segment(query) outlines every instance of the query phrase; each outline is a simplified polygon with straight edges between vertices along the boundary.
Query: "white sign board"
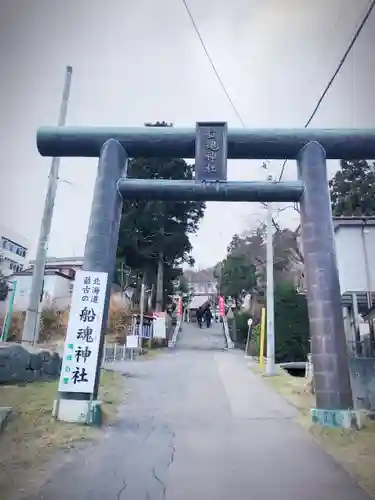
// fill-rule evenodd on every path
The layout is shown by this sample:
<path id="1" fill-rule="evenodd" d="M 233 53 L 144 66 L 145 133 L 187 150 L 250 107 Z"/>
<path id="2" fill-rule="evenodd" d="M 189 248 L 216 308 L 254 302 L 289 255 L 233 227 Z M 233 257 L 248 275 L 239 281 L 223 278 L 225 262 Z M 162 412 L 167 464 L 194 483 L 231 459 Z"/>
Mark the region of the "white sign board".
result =
<path id="1" fill-rule="evenodd" d="M 130 349 L 137 349 L 139 346 L 139 336 L 135 335 L 128 335 L 126 338 L 126 347 Z"/>
<path id="2" fill-rule="evenodd" d="M 90 272 L 80 270 L 76 272 L 67 332 L 65 342 L 63 359 L 59 387 L 59 392 L 73 392 L 92 393 L 94 386 L 103 316 L 104 305 L 108 278 L 108 274 L 101 272 Z"/>
<path id="3" fill-rule="evenodd" d="M 162 339 L 166 339 L 166 321 L 165 312 L 154 312 L 153 315 L 153 338 Z"/>

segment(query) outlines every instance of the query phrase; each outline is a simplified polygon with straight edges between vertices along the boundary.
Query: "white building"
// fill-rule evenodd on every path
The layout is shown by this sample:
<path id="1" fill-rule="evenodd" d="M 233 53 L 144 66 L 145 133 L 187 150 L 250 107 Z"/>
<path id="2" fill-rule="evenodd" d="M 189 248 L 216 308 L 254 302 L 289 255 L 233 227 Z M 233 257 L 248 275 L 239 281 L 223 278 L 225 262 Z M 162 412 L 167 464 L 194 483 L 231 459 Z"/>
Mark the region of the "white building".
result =
<path id="1" fill-rule="evenodd" d="M 58 258 L 54 257 L 47 258 L 45 270 L 42 303 L 43 307 L 48 308 L 55 308 L 59 310 L 64 310 L 70 306 L 71 298 L 74 285 L 75 274 L 77 270 L 81 269 L 84 261 L 83 257 Z M 35 260 L 31 260 L 28 268 L 9 276 L 9 280 L 16 283 L 16 290 L 14 298 L 14 311 L 23 311 L 27 310 L 32 281 L 33 268 L 35 264 Z M 114 284 L 112 287 L 112 299 L 119 303 L 123 303 L 125 299 L 121 295 L 119 286 Z"/>
<path id="2" fill-rule="evenodd" d="M 29 248 L 29 241 L 12 230 L 0 224 L 0 269 L 5 276 L 8 276 L 15 272 L 19 272 L 27 266 L 27 255 Z"/>
<path id="3" fill-rule="evenodd" d="M 373 257 L 373 252 L 375 241 L 375 217 L 333 217 L 334 225 L 337 260 L 340 282 L 340 286 L 343 302 L 351 305 L 353 298 L 353 294 L 355 294 L 360 312 L 367 312 L 371 305 L 371 301 L 375 299 L 371 294 L 375 294 L 375 260 Z"/>
<path id="4" fill-rule="evenodd" d="M 43 307 L 54 307 L 61 310 L 67 308 L 70 303 L 73 287 L 74 279 L 55 270 L 51 270 L 47 268 L 45 272 L 44 279 L 43 294 L 42 301 Z M 14 300 L 14 310 L 22 311 L 27 309 L 32 280 L 32 270 L 27 270 L 22 272 L 13 274 L 10 279 L 16 282 L 16 290 Z"/>
<path id="5" fill-rule="evenodd" d="M 71 297 L 74 284 L 75 272 L 83 266 L 83 257 L 60 258 L 50 257 L 46 263 L 44 281 L 42 302 L 44 307 L 54 307 L 58 309 L 65 309 L 70 305 Z M 35 260 L 31 260 L 28 268 L 18 272 L 14 273 L 8 278 L 16 283 L 16 291 L 14 301 L 14 310 L 22 311 L 27 309 L 32 280 L 33 268 L 35 264 Z"/>
<path id="6" fill-rule="evenodd" d="M 213 269 L 206 270 L 202 270 L 194 271 L 189 269 L 184 272 L 184 276 L 189 285 L 189 287 L 193 295 L 217 295 L 217 280 L 214 276 Z"/>
<path id="7" fill-rule="evenodd" d="M 370 320 L 369 313 L 374 310 L 375 302 L 375 260 L 373 256 L 373 250 L 375 242 L 375 217 L 364 217 L 333 217 L 335 235 L 336 251 L 344 318 L 348 340 L 352 341 L 368 335 L 369 331 L 369 323 L 363 320 L 364 317 Z"/>

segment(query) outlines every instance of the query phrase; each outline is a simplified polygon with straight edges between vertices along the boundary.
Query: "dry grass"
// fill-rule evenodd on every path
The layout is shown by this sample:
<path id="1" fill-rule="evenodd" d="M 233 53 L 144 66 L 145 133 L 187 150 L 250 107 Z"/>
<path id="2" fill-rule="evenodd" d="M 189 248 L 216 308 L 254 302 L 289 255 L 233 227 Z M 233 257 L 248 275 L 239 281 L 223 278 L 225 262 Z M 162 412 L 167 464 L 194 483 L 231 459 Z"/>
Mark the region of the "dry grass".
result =
<path id="1" fill-rule="evenodd" d="M 0 405 L 13 407 L 12 417 L 0 437 L 0 500 L 9 500 L 14 493 L 33 486 L 36 478 L 39 483 L 43 480 L 44 466 L 57 451 L 71 449 L 84 440 L 90 440 L 100 437 L 102 431 L 88 426 L 58 422 L 52 418 L 52 407 L 57 391 L 57 382 L 37 382 L 21 386 L 0 386 Z M 105 422 L 110 423 L 114 421 L 118 407 L 124 396 L 123 377 L 118 373 L 102 370 L 101 385 L 99 399 L 104 403 L 103 407 Z"/>
<path id="2" fill-rule="evenodd" d="M 42 312 L 40 326 L 39 339 L 41 343 L 56 344 L 64 341 L 69 318 L 69 308 L 62 310 L 58 310 L 52 307 L 45 307 Z M 132 310 L 129 304 L 125 306 L 117 301 L 115 297 L 111 297 L 109 309 L 107 329 L 107 337 L 110 342 L 124 342 L 132 317 Z M 25 312 L 14 311 L 12 315 L 11 322 L 8 334 L 8 341 L 17 342 L 21 340 L 25 317 Z M 4 318 L 0 318 L 0 324 L 3 323 Z"/>
<path id="3" fill-rule="evenodd" d="M 251 370 L 262 376 L 265 382 L 296 407 L 300 410 L 299 423 L 310 432 L 326 451 L 334 457 L 358 482 L 365 489 L 375 498 L 375 423 L 368 420 L 365 427 L 359 431 L 352 430 L 323 428 L 311 424 L 310 409 L 315 406 L 315 397 L 305 391 L 305 379 L 291 376 L 281 369 L 275 377 L 268 377 L 260 370 L 259 365 L 252 365 Z"/>

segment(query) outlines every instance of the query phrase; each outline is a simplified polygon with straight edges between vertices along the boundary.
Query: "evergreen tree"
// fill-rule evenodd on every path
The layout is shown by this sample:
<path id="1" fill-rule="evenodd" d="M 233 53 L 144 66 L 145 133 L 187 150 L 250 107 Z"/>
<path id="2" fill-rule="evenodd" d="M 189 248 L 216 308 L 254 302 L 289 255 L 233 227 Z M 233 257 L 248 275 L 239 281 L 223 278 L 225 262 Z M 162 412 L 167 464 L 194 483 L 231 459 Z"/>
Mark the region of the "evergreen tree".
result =
<path id="1" fill-rule="evenodd" d="M 276 362 L 306 361 L 307 354 L 309 353 L 309 324 L 306 297 L 298 293 L 295 287 L 292 284 L 284 283 L 277 286 L 275 290 L 275 356 Z"/>
<path id="2" fill-rule="evenodd" d="M 157 282 L 157 290 L 171 293 L 173 288 L 171 282 L 181 274 L 180 269 L 183 263 L 193 264 L 193 260 L 190 254 L 192 247 L 189 236 L 197 231 L 200 220 L 203 216 L 205 206 L 204 202 L 188 201 L 167 201 L 136 199 L 138 200 L 124 200 L 117 253 L 117 257 L 134 271 L 138 271 L 145 276 L 148 284 L 155 283 L 157 273 L 160 278 Z M 187 164 L 183 159 L 175 158 L 137 158 L 129 161 L 128 174 L 129 178 L 156 179 L 170 179 L 189 180 L 193 179 L 194 165 Z M 172 125 L 158 121 L 155 125 L 145 124 L 149 126 L 168 127 Z"/>
<path id="3" fill-rule="evenodd" d="M 371 216 L 375 215 L 375 163 L 370 163 L 365 160 L 355 160 L 351 161 L 345 160 L 340 161 L 340 168 L 329 182 L 332 206 L 332 211 L 334 216 Z"/>
<path id="4" fill-rule="evenodd" d="M 243 294 L 252 292 L 256 285 L 256 271 L 255 267 L 244 254 L 229 254 L 223 262 L 221 281 L 221 293 L 225 296 L 230 296 L 236 300 L 240 300 Z"/>

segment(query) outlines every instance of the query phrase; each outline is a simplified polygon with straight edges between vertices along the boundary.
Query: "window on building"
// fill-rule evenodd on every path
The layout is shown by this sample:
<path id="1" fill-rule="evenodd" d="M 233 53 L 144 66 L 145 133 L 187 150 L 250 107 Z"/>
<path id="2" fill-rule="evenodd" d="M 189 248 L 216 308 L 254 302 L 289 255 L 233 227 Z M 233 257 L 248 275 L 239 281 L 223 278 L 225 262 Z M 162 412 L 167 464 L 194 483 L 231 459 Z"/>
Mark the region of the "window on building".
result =
<path id="1" fill-rule="evenodd" d="M 23 265 L 18 263 L 18 262 L 13 261 L 13 260 L 6 257 L 3 259 L 7 264 L 8 268 L 14 272 L 14 273 L 21 272 L 23 269 Z"/>
<path id="2" fill-rule="evenodd" d="M 24 247 L 4 237 L 2 237 L 2 248 L 7 250 L 20 256 L 21 257 L 25 258 L 27 253 L 27 249 Z"/>

